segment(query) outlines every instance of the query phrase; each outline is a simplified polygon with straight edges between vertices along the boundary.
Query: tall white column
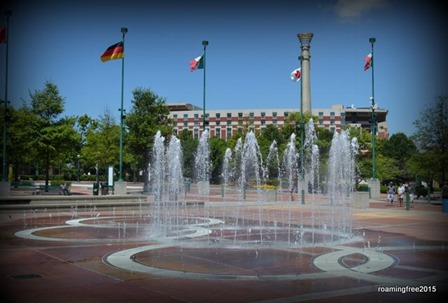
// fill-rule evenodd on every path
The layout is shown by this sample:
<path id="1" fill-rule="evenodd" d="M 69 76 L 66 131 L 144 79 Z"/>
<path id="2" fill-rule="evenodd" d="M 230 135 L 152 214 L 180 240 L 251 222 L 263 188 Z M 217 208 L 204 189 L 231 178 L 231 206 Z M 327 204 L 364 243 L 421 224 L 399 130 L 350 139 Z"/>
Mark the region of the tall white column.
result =
<path id="1" fill-rule="evenodd" d="M 301 92 L 302 96 L 301 98 L 302 102 L 301 107 L 302 105 L 302 110 L 304 114 L 311 114 L 312 110 L 311 105 L 311 98 L 310 75 L 310 44 L 312 39 L 314 35 L 313 33 L 300 33 L 297 35 L 301 44 L 301 73 L 302 71 L 301 80 Z"/>

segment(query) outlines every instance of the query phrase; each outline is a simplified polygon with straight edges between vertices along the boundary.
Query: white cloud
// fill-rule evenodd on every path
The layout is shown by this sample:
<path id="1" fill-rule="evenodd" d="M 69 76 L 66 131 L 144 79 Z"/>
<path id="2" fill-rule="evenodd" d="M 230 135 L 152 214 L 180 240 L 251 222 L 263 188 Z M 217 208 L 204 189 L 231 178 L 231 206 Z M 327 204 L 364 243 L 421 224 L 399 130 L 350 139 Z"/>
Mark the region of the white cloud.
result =
<path id="1" fill-rule="evenodd" d="M 334 6 L 334 11 L 338 17 L 345 20 L 349 20 L 358 19 L 364 15 L 364 14 L 368 13 L 373 10 L 383 8 L 389 5 L 389 0 L 338 0 Z"/>

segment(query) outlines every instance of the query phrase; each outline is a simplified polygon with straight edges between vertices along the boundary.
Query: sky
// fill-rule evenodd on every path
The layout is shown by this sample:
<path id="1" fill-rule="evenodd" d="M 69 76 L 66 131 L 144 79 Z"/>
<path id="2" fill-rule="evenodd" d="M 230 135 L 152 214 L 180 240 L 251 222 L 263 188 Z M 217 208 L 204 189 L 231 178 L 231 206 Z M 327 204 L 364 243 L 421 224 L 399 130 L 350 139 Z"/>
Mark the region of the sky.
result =
<path id="1" fill-rule="evenodd" d="M 129 28 L 125 38 L 124 89 L 123 108 L 131 110 L 133 96 L 132 91 L 137 88 L 150 89 L 169 103 L 189 103 L 203 107 L 203 70 L 190 71 L 189 61 L 203 53 L 202 40 L 210 41 L 206 51 L 206 109 L 220 110 L 231 109 L 300 109 L 300 82 L 291 82 L 290 73 L 299 66 L 300 44 L 296 34 L 303 32 L 312 32 L 310 72 L 312 108 L 329 108 L 334 104 L 359 107 L 371 106 L 372 86 L 372 70 L 364 71 L 364 57 L 371 52 L 370 38 L 375 36 L 374 53 L 374 89 L 375 101 L 379 108 L 388 110 L 387 120 L 390 135 L 401 132 L 411 136 L 416 131 L 413 122 L 420 117 L 420 112 L 435 102 L 438 96 L 448 95 L 447 76 L 448 56 L 444 55 L 448 33 L 443 9 L 434 1 L 375 0 L 243 1 L 226 1 L 174 0 L 146 1 L 86 0 L 70 1 L 46 0 L 35 1 L 16 0 L 3 2 L 0 10 L 12 9 L 9 25 L 8 87 L 7 96 L 15 108 L 30 100 L 30 93 L 43 89 L 46 81 L 56 84 L 65 103 L 64 115 L 88 115 L 97 119 L 109 111 L 118 120 L 121 101 L 122 61 L 116 60 L 101 63 L 100 56 L 111 45 L 122 40 L 121 27 Z M 0 44 L 0 97 L 4 100 L 6 44 Z M 1 15 L 0 24 L 6 25 L 6 17 Z"/>

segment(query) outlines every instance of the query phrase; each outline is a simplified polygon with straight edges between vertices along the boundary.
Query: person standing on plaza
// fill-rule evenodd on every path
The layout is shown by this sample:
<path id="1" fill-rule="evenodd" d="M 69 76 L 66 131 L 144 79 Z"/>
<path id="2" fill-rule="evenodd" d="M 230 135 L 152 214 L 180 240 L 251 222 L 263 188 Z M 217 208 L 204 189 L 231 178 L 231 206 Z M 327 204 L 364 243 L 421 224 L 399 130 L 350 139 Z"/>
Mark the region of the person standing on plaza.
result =
<path id="1" fill-rule="evenodd" d="M 403 203 L 405 191 L 405 187 L 403 183 L 400 183 L 400 185 L 398 189 L 397 190 L 399 205 L 401 207 L 402 207 L 402 203 Z"/>
<path id="2" fill-rule="evenodd" d="M 395 191 L 393 182 L 390 182 L 388 189 L 388 192 L 387 201 L 391 203 L 391 205 L 393 204 L 394 196 Z"/>
<path id="3" fill-rule="evenodd" d="M 413 204 L 414 202 L 414 191 L 415 193 L 414 185 L 412 183 L 409 183 L 408 187 L 407 185 L 407 190 L 409 194 L 409 198 L 410 204 Z"/>

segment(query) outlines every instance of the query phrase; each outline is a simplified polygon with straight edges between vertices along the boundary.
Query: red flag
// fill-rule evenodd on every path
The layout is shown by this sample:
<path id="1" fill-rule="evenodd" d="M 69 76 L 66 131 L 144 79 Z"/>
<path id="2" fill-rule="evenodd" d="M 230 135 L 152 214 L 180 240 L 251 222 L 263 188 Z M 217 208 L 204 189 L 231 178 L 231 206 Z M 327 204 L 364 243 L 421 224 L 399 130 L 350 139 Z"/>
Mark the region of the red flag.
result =
<path id="1" fill-rule="evenodd" d="M 111 60 L 124 58 L 124 51 L 123 42 L 119 42 L 115 44 L 110 46 L 102 55 L 101 57 L 101 61 L 104 62 Z"/>
<path id="2" fill-rule="evenodd" d="M 370 52 L 364 59 L 365 63 L 366 62 L 364 67 L 364 71 L 368 70 L 372 65 L 372 55 Z"/>
<path id="3" fill-rule="evenodd" d="M 290 76 L 292 81 L 295 81 L 296 82 L 300 80 L 301 76 L 301 68 L 299 68 L 292 71 Z"/>
<path id="4" fill-rule="evenodd" d="M 0 28 L 0 43 L 5 43 L 7 42 L 6 31 L 6 27 L 2 26 Z"/>

